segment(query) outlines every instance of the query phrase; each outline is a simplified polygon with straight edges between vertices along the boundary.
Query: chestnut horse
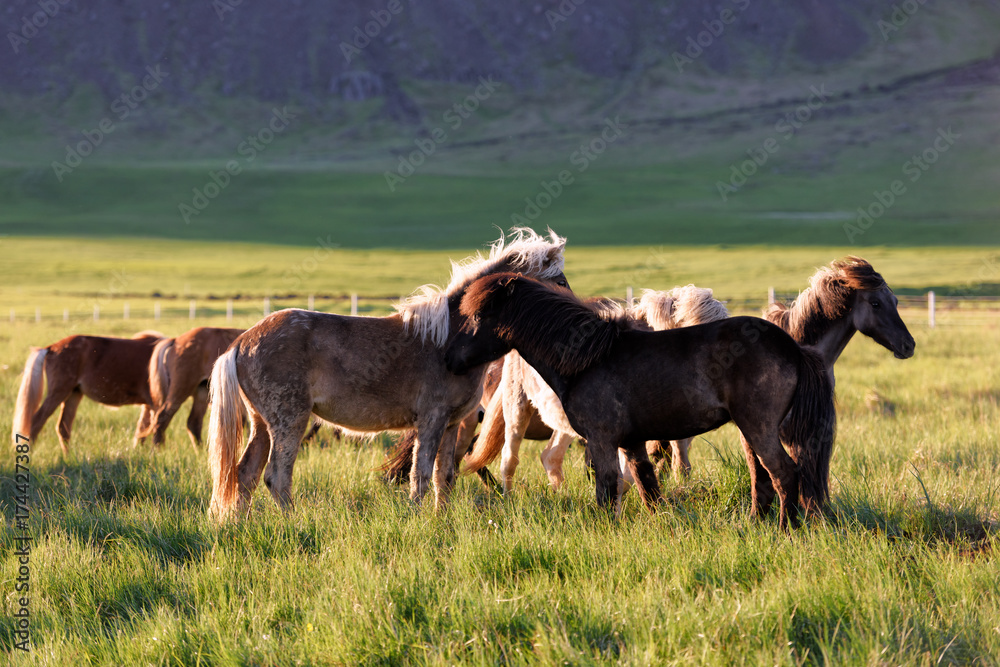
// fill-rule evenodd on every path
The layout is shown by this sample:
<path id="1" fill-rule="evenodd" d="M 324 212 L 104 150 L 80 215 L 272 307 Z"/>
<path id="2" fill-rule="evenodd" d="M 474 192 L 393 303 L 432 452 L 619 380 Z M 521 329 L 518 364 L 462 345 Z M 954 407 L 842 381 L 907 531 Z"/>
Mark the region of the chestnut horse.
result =
<path id="1" fill-rule="evenodd" d="M 149 362 L 150 391 L 154 405 L 154 413 L 148 427 L 141 437 L 153 435 L 153 444 L 157 446 L 164 442 L 165 432 L 175 414 L 189 397 L 193 397 L 193 402 L 186 426 L 192 444 L 197 449 L 201 444 L 201 434 L 203 419 L 208 406 L 208 381 L 215 361 L 244 330 L 227 328 L 198 327 L 176 337 L 161 340 L 156 344 Z"/>
<path id="2" fill-rule="evenodd" d="M 454 479 L 453 451 L 460 423 L 480 400 L 485 365 L 464 376 L 455 376 L 445 368 L 444 349 L 465 321 L 457 309 L 463 293 L 473 280 L 496 272 L 518 271 L 565 286 L 563 252 L 566 241 L 551 232 L 548 240 L 527 229 L 516 229 L 510 238 L 495 242 L 487 258 L 479 255 L 453 266 L 450 284 L 443 290 L 427 286 L 397 306 L 397 314 L 385 317 L 355 317 L 288 309 L 270 315 L 241 335 L 215 365 L 209 387 L 212 401 L 209 434 L 209 456 L 214 483 L 210 513 L 220 518 L 248 509 L 260 475 L 279 506 L 290 509 L 292 472 L 299 445 L 312 413 L 351 432 L 373 432 L 418 428 L 418 440 L 413 455 L 410 498 L 420 501 L 433 478 L 437 507 L 444 504 Z M 240 403 L 245 406 L 250 422 L 250 436 L 242 457 L 238 459 L 243 427 Z"/>
<path id="3" fill-rule="evenodd" d="M 505 492 L 510 492 L 525 426 L 534 414 L 540 414 L 543 422 L 556 431 L 540 456 L 551 485 L 558 488 L 563 480 L 562 463 L 566 450 L 577 435 L 569 424 L 556 395 L 545 383 L 535 370 L 514 351 L 505 356 L 501 385 L 502 411 L 488 411 L 474 449 L 466 458 L 467 472 L 478 472 L 502 451 L 500 468 Z M 604 319 L 628 318 L 633 329 L 659 331 L 719 320 L 730 316 L 723 303 L 713 299 L 712 290 L 689 285 L 666 291 L 645 290 L 639 302 L 626 311 L 613 300 L 586 300 L 586 304 L 597 309 L 598 314 Z M 675 476 L 689 473 L 690 466 L 686 455 L 690 439 L 671 442 Z M 649 441 L 646 452 L 658 452 L 662 450 L 660 441 Z M 628 482 L 628 471 L 622 458 L 622 471 Z"/>
<path id="4" fill-rule="evenodd" d="M 140 442 L 152 416 L 152 399 L 149 386 L 148 365 L 154 346 L 164 336 L 158 332 L 143 331 L 128 339 L 80 335 L 69 336 L 47 347 L 32 349 L 26 362 L 15 406 L 12 437 L 16 443 L 18 434 L 35 440 L 48 419 L 61 403 L 61 408 L 57 432 L 64 455 L 68 455 L 68 448 L 74 419 L 80 402 L 84 396 L 103 404 L 113 406 L 138 404 L 142 406 L 134 437 L 136 443 Z"/>
<path id="5" fill-rule="evenodd" d="M 779 500 L 779 523 L 784 529 L 798 521 L 799 497 L 808 513 L 819 512 L 828 495 L 828 478 L 835 428 L 833 389 L 818 354 L 800 346 L 778 327 L 760 318 L 738 317 L 666 331 L 648 332 L 632 330 L 625 319 L 606 322 L 566 290 L 556 290 L 532 278 L 510 274 L 481 277 L 466 289 L 459 308 L 467 323 L 450 343 L 445 356 L 447 367 L 455 373 L 471 372 L 515 349 L 556 393 L 574 430 L 586 439 L 594 467 L 597 503 L 604 506 L 616 499 L 619 479 L 618 450 L 622 449 L 641 496 L 651 512 L 661 499 L 658 481 L 643 444 L 648 440 L 678 440 L 710 431 L 732 420 L 740 430 L 745 455 L 758 461 L 772 483 L 766 487 L 758 481 L 758 468 L 751 467 L 752 515 L 761 516 L 769 510 L 776 490 Z M 781 421 L 791 415 L 785 439 L 793 458 L 782 448 Z"/>

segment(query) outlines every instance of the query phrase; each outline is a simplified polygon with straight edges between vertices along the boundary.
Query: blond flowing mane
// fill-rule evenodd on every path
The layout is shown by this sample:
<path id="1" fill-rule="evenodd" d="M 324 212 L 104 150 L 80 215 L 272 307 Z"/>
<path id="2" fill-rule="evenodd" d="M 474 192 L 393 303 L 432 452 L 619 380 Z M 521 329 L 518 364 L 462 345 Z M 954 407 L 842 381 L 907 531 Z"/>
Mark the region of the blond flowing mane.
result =
<path id="1" fill-rule="evenodd" d="M 848 256 L 816 271 L 810 280 L 810 286 L 800 294 L 790 306 L 775 302 L 766 308 L 764 318 L 781 327 L 802 345 L 814 345 L 828 328 L 831 321 L 841 318 L 849 311 L 854 294 L 859 290 L 874 291 L 886 287 L 886 283 L 880 274 L 875 271 L 869 262 L 856 256 Z"/>
<path id="2" fill-rule="evenodd" d="M 442 347 L 448 339 L 450 314 L 448 305 L 449 299 L 458 296 L 473 281 L 491 273 L 513 271 L 543 280 L 557 277 L 564 272 L 564 251 L 566 239 L 558 236 L 550 228 L 547 239 L 528 228 L 514 228 L 506 238 L 502 236 L 490 246 L 489 254 L 485 257 L 480 253 L 458 262 L 451 261 L 452 274 L 448 285 L 443 289 L 434 285 L 424 285 L 394 307 L 402 316 L 405 330 L 425 342 L 429 339 L 436 347 Z"/>
<path id="3" fill-rule="evenodd" d="M 729 313 L 724 304 L 713 298 L 713 291 L 708 288 L 700 288 L 690 284 L 682 287 L 676 287 L 668 291 L 644 290 L 639 302 L 631 307 L 630 314 L 634 319 L 645 320 L 653 329 L 659 331 L 695 325 L 729 318 Z"/>

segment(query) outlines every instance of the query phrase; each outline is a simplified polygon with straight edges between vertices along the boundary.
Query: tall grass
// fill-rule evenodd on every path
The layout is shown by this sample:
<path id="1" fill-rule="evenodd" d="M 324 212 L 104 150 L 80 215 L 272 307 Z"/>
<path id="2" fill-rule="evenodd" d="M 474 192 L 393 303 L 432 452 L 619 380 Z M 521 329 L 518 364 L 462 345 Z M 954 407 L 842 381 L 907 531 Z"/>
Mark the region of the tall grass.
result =
<path id="1" fill-rule="evenodd" d="M 210 487 L 204 451 L 193 451 L 183 431 L 184 410 L 175 421 L 162 450 L 130 446 L 136 408 L 110 410 L 85 401 L 78 415 L 70 457 L 62 459 L 51 422 L 32 448 L 31 654 L 13 650 L 12 615 L 16 610 L 12 454 L 0 463 L 0 499 L 7 525 L 1 537 L 3 594 L 0 648 L 19 664 L 593 664 L 993 664 L 1000 653 L 1000 590 L 996 560 L 1000 458 L 995 432 L 1000 410 L 997 321 L 987 325 L 927 329 L 916 324 L 917 356 L 902 363 L 867 339 L 851 343 L 838 368 L 840 430 L 834 460 L 831 512 L 786 537 L 771 518 L 762 522 L 748 520 L 749 483 L 735 431 L 729 426 L 698 439 L 692 451 L 693 477 L 683 483 L 665 482 L 666 503 L 654 517 L 646 513 L 632 494 L 619 521 L 597 508 L 578 446 L 569 453 L 566 488 L 550 491 L 532 445 L 527 445 L 513 498 L 498 498 L 470 478 L 461 478 L 447 511 L 411 505 L 404 489 L 386 486 L 373 470 L 383 455 L 385 440 L 363 445 L 333 440 L 327 433 L 301 450 L 295 472 L 296 510 L 284 517 L 261 487 L 249 521 L 220 527 L 206 519 Z M 28 346 L 57 339 L 58 324 L 6 328 L 0 401 L 3 423 L 9 423 L 17 376 Z"/>

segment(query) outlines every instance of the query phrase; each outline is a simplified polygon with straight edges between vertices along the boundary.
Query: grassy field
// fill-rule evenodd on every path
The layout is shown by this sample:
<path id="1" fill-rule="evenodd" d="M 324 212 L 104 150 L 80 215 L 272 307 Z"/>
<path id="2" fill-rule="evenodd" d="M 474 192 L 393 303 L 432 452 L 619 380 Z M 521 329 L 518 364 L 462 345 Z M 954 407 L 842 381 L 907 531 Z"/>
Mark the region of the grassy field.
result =
<path id="1" fill-rule="evenodd" d="M 162 451 L 130 448 L 136 408 L 111 411 L 86 401 L 79 412 L 71 457 L 61 458 L 51 422 L 31 451 L 30 620 L 34 652 L 25 657 L 12 650 L 17 568 L 13 523 L 2 536 L 4 597 L 0 647 L 19 664 L 597 664 L 994 664 L 1000 654 L 1000 578 L 996 564 L 1000 455 L 998 451 L 1000 320 L 927 330 L 920 312 L 903 313 L 917 341 L 917 356 L 902 363 L 867 339 L 852 342 L 838 366 L 839 438 L 834 458 L 832 514 L 786 537 L 772 519 L 758 524 L 747 519 L 749 482 L 731 426 L 698 439 L 692 451 L 694 474 L 686 483 L 665 482 L 668 503 L 653 517 L 631 496 L 620 522 L 597 511 L 578 447 L 568 456 L 567 487 L 557 492 L 547 489 L 535 446 L 526 448 L 514 498 L 495 498 L 472 479 L 461 478 L 451 506 L 442 513 L 411 505 L 402 489 L 386 486 L 372 470 L 382 458 L 384 441 L 361 445 L 322 438 L 302 450 L 296 470 L 297 509 L 284 518 L 262 488 L 251 521 L 219 529 L 205 517 L 210 485 L 203 452 L 192 451 L 177 419 Z M 5 325 L 0 423 L 8 423 L 26 347 L 62 336 L 62 323 Z M 11 522 L 16 494 L 11 456 L 0 465 L 0 505 Z M 105 333 L 121 335 L 156 322 L 101 322 Z M 872 390 L 894 406 L 893 417 L 864 400 Z"/>

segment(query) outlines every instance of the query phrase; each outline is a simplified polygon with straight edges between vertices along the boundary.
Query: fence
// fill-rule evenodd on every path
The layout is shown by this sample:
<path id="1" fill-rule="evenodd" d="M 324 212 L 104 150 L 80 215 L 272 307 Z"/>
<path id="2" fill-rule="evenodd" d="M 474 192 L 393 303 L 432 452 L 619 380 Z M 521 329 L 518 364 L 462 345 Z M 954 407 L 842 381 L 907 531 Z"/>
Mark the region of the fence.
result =
<path id="1" fill-rule="evenodd" d="M 92 305 L 92 311 L 64 308 L 59 312 L 54 308 L 47 312 L 36 306 L 33 311 L 10 309 L 9 322 L 28 321 L 68 321 L 119 319 L 137 319 L 168 320 L 225 317 L 227 322 L 265 316 L 277 309 L 300 307 L 320 311 L 356 315 L 374 315 L 390 313 L 398 297 L 379 296 L 362 297 L 355 293 L 350 295 L 309 295 L 304 301 L 300 295 L 277 296 L 191 299 L 182 299 L 160 298 L 139 298 L 143 305 L 135 309 L 128 299 L 104 299 Z M 928 327 L 937 327 L 939 312 L 970 311 L 983 312 L 1000 311 L 1000 297 L 986 296 L 938 296 L 931 291 L 923 295 L 898 295 L 900 309 L 926 309 Z M 732 312 L 758 313 L 768 304 L 778 300 L 788 304 L 796 298 L 796 293 L 776 294 L 773 288 L 769 288 L 766 298 L 748 298 L 723 300 Z M 632 287 L 627 286 L 624 301 L 631 304 L 633 292 Z M 973 323 L 967 317 L 947 324 Z"/>

